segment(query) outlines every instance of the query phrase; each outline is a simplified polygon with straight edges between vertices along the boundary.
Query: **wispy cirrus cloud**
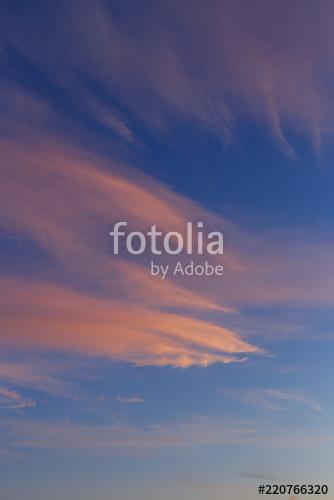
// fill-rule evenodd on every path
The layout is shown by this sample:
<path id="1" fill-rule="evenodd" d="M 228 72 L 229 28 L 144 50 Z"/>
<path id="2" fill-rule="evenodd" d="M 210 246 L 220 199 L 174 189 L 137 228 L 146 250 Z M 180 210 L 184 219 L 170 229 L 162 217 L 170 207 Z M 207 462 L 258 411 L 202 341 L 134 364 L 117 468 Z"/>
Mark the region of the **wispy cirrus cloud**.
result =
<path id="1" fill-rule="evenodd" d="M 21 281 L 5 280 L 1 282 L 6 292 L 1 304 L 1 324 L 6 334 L 2 334 L 0 338 L 3 345 L 33 347 L 37 349 L 78 352 L 94 355 L 102 355 L 139 364 L 166 365 L 185 367 L 195 364 L 206 366 L 214 362 L 228 362 L 241 360 L 234 354 L 258 353 L 258 349 L 240 338 L 230 330 L 190 316 L 165 312 L 126 302 L 106 300 L 50 284 L 25 283 Z M 15 314 L 10 313 L 15 306 Z"/>
<path id="2" fill-rule="evenodd" d="M 73 452 L 102 454 L 122 451 L 133 454 L 154 453 L 167 449 L 180 449 L 200 446 L 206 448 L 228 445 L 246 445 L 254 444 L 258 446 L 280 448 L 305 448 L 319 445 L 333 441 L 333 437 L 326 432 L 315 432 L 311 435 L 303 430 L 289 430 L 279 427 L 263 425 L 258 422 L 243 420 L 236 420 L 232 421 L 227 419 L 203 416 L 196 416 L 190 419 L 173 423 L 150 425 L 143 427 L 117 423 L 103 424 L 89 424 L 67 421 L 19 419 L 1 419 L 1 427 L 6 433 L 6 445 L 8 450 L 27 450 L 32 449 Z"/>
<path id="3" fill-rule="evenodd" d="M 87 380 L 87 367 L 89 363 L 84 363 L 84 369 L 80 362 L 66 359 L 66 355 L 61 361 L 57 360 L 46 359 L 42 356 L 35 355 L 27 352 L 30 349 L 24 349 L 24 352 L 20 352 L 20 356 L 13 357 L 13 348 L 16 345 L 6 342 L 11 345 L 9 351 L 3 349 L 0 361 L 0 380 L 1 384 L 8 384 L 23 389 L 31 389 L 50 394 L 57 397 L 66 398 L 73 398 L 76 393 L 78 384 L 82 379 L 82 373 L 85 372 L 85 380 Z M 19 348 L 15 351 L 21 351 Z M 75 369 L 72 365 L 75 364 Z"/>
<path id="4" fill-rule="evenodd" d="M 0 409 L 4 409 L 21 410 L 26 408 L 30 408 L 36 406 L 36 401 L 32 400 L 34 399 L 25 398 L 15 390 L 8 389 L 7 387 L 0 387 Z"/>
<path id="5" fill-rule="evenodd" d="M 129 126 L 125 117 L 118 111 L 117 111 L 110 105 L 105 102 L 101 102 L 95 97 L 86 93 L 83 100 L 85 108 L 89 114 L 93 116 L 94 120 L 106 127 L 123 139 L 127 144 L 140 146 L 140 144 L 134 133 Z"/>
<path id="6" fill-rule="evenodd" d="M 274 304 L 316 305 L 333 304 L 334 294 L 329 264 L 333 258 L 332 246 L 291 238 L 289 234 L 269 234 L 264 243 L 259 244 L 259 238 L 243 231 L 222 217 L 212 214 L 198 204 L 173 192 L 162 184 L 117 161 L 69 145 L 50 125 L 47 112 L 43 106 L 43 113 L 38 113 L 38 131 L 30 131 L 28 126 L 16 128 L 18 119 L 7 114 L 18 135 L 9 134 L 1 143 L 0 224 L 4 232 L 35 242 L 51 259 L 50 269 L 37 272 L 33 281 L 5 278 L 0 284 L 7 293 L 2 294 L 3 325 L 12 335 L 2 334 L 1 341 L 7 347 L 21 345 L 37 349 L 78 352 L 95 356 L 102 355 L 139 364 L 168 365 L 183 367 L 244 360 L 247 354 L 262 352 L 242 335 L 245 328 L 242 315 L 231 321 L 226 314 L 244 306 L 262 307 Z M 145 230 L 155 223 L 163 230 L 177 230 L 184 235 L 187 220 L 202 220 L 209 226 L 229 234 L 232 244 L 224 256 L 227 272 L 221 282 L 211 282 L 208 288 L 205 281 L 152 279 L 144 262 L 112 257 L 109 247 L 109 231 L 116 220 L 127 220 L 130 228 Z M 35 101 L 21 96 L 27 107 L 35 108 Z M 276 241 L 284 242 L 287 251 L 283 257 Z M 222 314 L 220 321 L 207 319 L 211 313 Z M 310 272 L 310 255 L 313 264 Z"/>
<path id="7" fill-rule="evenodd" d="M 245 403 L 249 404 L 272 411 L 284 411 L 292 408 L 296 406 L 304 406 L 318 412 L 322 410 L 321 405 L 303 392 L 289 388 L 285 389 L 256 388 L 254 389 L 229 391 L 231 390 L 222 390 L 221 392 L 238 399 Z"/>
<path id="8" fill-rule="evenodd" d="M 170 365 L 184 367 L 197 364 L 206 366 L 216 361 L 227 362 L 243 360 L 246 353 L 258 353 L 259 349 L 242 339 L 239 334 L 209 321 L 196 318 L 193 311 L 228 311 L 225 307 L 206 295 L 172 281 L 153 279 L 146 268 L 138 263 L 112 256 L 109 250 L 109 231 L 116 220 L 128 220 L 130 227 L 144 230 L 151 225 L 158 223 L 160 228 L 185 231 L 187 218 L 192 214 L 205 215 L 205 210 L 193 203 L 173 193 L 155 181 L 124 167 L 121 175 L 118 164 L 107 165 L 103 159 L 68 147 L 62 141 L 54 142 L 54 136 L 23 134 L 20 151 L 11 139 L 2 142 L 1 177 L 1 204 L 3 209 L 0 224 L 4 230 L 34 241 L 49 254 L 59 277 L 72 276 L 71 284 L 54 282 L 53 272 L 41 274 L 38 281 L 5 279 L 0 284 L 7 288 L 2 308 L 8 312 L 2 321 L 8 333 L 1 336 L 2 343 L 8 347 L 22 343 L 26 348 L 66 350 L 93 355 L 102 355 L 139 364 Z M 46 144 L 41 146 L 35 141 L 43 136 Z M 170 312 L 171 308 L 188 310 L 188 314 L 178 311 Z M 16 302 L 16 313 L 12 315 L 7 307 L 13 308 Z M 87 287 L 94 287 L 95 293 L 86 293 Z"/>
<path id="9" fill-rule="evenodd" d="M 141 404 L 145 402 L 145 401 L 142 397 L 138 396 L 118 396 L 117 401 L 121 403 L 130 404 Z"/>
<path id="10" fill-rule="evenodd" d="M 140 364 L 186 366 L 245 360 L 246 353 L 260 353 L 260 349 L 242 336 L 243 320 L 231 322 L 226 314 L 243 305 L 262 306 L 289 303 L 299 305 L 333 303 L 332 278 L 327 266 L 332 258 L 330 246 L 289 240 L 289 235 L 280 235 L 292 247 L 283 259 L 277 247 L 277 236 L 271 235 L 261 247 L 257 235 L 248 235 L 223 218 L 210 213 L 198 204 L 172 192 L 163 185 L 124 166 L 120 173 L 120 165 L 113 161 L 107 163 L 102 157 L 68 146 L 50 133 L 39 134 L 20 137 L 20 150 L 12 139 L 2 140 L 0 200 L 1 211 L 0 224 L 3 230 L 35 242 L 52 258 L 51 269 L 34 276 L 38 281 L 3 279 L 1 284 L 7 292 L 2 295 L 3 325 L 12 335 L 2 335 L 3 345 L 32 345 L 41 349 L 68 350 L 93 355 L 103 355 Z M 109 231 L 116 220 L 128 220 L 130 228 L 145 230 L 151 225 L 158 224 L 160 229 L 185 231 L 186 222 L 195 218 L 229 233 L 235 241 L 224 258 L 228 272 L 221 283 L 211 282 L 207 289 L 204 282 L 152 279 L 145 263 L 112 256 L 109 250 Z M 207 315 L 215 312 L 225 314 L 221 324 L 198 318 L 198 313 Z M 316 259 L 310 273 L 309 255 Z M 10 315 L 15 303 L 17 312 Z M 93 288 L 94 294 L 86 291 Z M 312 281 L 312 287 L 306 285 Z"/>
<path id="11" fill-rule="evenodd" d="M 316 153 L 320 154 L 327 137 L 333 134 L 333 108 L 329 91 L 333 75 L 331 68 L 333 36 L 329 21 L 333 14 L 332 5 L 327 2 L 308 4 L 292 10 L 288 2 L 270 3 L 258 0 L 250 5 L 242 0 L 232 3 L 228 1 L 213 1 L 203 14 L 201 2 L 163 3 L 145 2 L 145 8 L 135 10 L 137 22 L 132 21 L 133 13 L 118 5 L 116 22 L 114 9 L 104 2 L 59 2 L 55 11 L 49 5 L 44 16 L 47 32 L 36 29 L 31 35 L 35 19 L 29 19 L 29 10 L 23 4 L 15 18 L 8 15 L 4 7 L 2 14 L 5 21 L 5 45 L 12 46 L 40 68 L 53 67 L 52 79 L 72 96 L 77 85 L 76 73 L 84 75 L 83 82 L 93 82 L 105 96 L 115 95 L 131 113 L 157 130 L 168 130 L 169 124 L 184 120 L 192 121 L 220 138 L 227 144 L 235 140 L 235 129 L 239 119 L 246 118 L 266 126 L 277 144 L 288 157 L 294 158 L 297 153 L 289 136 L 290 129 L 309 138 Z M 124 137 L 131 138 L 123 124 L 118 126 L 112 118 L 110 125 Z M 69 46 L 73 47 L 71 51 L 64 50 Z M 284 25 L 284 37 L 280 28 Z M 93 30 L 94 40 L 90 36 Z"/>

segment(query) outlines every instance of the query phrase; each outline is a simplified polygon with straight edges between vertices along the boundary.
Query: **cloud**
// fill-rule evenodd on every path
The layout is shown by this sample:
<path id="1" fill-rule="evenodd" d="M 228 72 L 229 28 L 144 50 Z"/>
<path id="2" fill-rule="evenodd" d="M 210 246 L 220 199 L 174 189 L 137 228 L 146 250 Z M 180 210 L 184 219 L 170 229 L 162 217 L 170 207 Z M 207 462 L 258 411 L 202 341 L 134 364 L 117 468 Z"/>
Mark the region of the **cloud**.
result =
<path id="1" fill-rule="evenodd" d="M 14 18 L 3 8 L 2 15 L 6 29 L 5 41 L 8 47 L 13 47 L 41 69 L 53 67 L 53 72 L 47 76 L 68 92 L 74 102 L 78 82 L 74 75 L 83 75 L 80 85 L 100 89 L 100 95 L 116 97 L 131 114 L 158 131 L 167 130 L 171 124 L 186 120 L 193 122 L 229 144 L 235 140 L 235 129 L 239 119 L 249 119 L 265 127 L 285 154 L 293 159 L 297 154 L 288 135 L 291 130 L 308 137 L 317 155 L 321 154 L 322 146 L 333 132 L 333 107 L 330 95 L 332 73 L 333 35 L 329 21 L 333 14 L 333 6 L 328 2 L 308 4 L 292 10 L 288 2 L 273 3 L 257 0 L 250 5 L 243 1 L 215 1 L 204 11 L 201 2 L 188 0 L 179 5 L 175 0 L 164 4 L 147 1 L 144 8 L 136 8 L 135 12 L 117 7 L 117 21 L 114 10 L 101 1 L 59 2 L 55 11 L 50 4 L 43 14 L 48 30 L 41 30 L 26 7 L 22 5 Z M 112 118 L 111 126 L 126 138 L 131 137 L 122 123 L 119 127 Z M 61 32 L 58 26 L 62 19 Z"/>
<path id="2" fill-rule="evenodd" d="M 123 138 L 130 143 L 135 143 L 135 140 L 131 131 L 123 120 L 115 114 L 112 113 L 107 110 L 100 109 L 99 120 L 104 124 L 116 132 Z"/>
<path id="3" fill-rule="evenodd" d="M 117 399 L 119 402 L 127 404 L 140 404 L 145 402 L 146 401 L 142 398 L 138 396 L 125 397 L 119 396 Z"/>
<path id="4" fill-rule="evenodd" d="M 8 234 L 38 245 L 50 258 L 49 269 L 41 268 L 30 276 L 28 267 L 25 279 L 1 278 L 3 316 L 0 321 L 4 329 L 0 341 L 5 346 L 85 353 L 90 356 L 104 356 L 141 365 L 187 367 L 192 365 L 207 366 L 216 362 L 244 361 L 247 355 L 263 352 L 243 335 L 248 318 L 231 312 L 245 306 L 264 307 L 276 304 L 313 305 L 333 305 L 332 246 L 327 240 L 325 245 L 294 237 L 287 233 L 262 235 L 248 234 L 226 219 L 209 212 L 198 204 L 173 192 L 164 185 L 118 161 L 71 146 L 48 126 L 48 121 L 42 112 L 46 126 L 34 131 L 18 128 L 16 137 L 6 136 L 1 142 L 0 227 Z M 164 231 L 177 230 L 184 235 L 187 220 L 204 221 L 207 228 L 221 229 L 231 241 L 228 251 L 215 262 L 224 263 L 226 272 L 223 280 L 161 280 L 150 277 L 146 260 L 131 261 L 124 254 L 117 258 L 111 255 L 109 233 L 114 223 L 119 220 L 128 220 L 130 229 L 145 230 L 155 223 Z M 281 254 L 278 242 L 285 245 L 285 253 Z M 31 99 L 22 100 L 34 108 Z"/>
<path id="5" fill-rule="evenodd" d="M 228 362 L 242 360 L 234 354 L 259 353 L 257 348 L 242 340 L 231 331 L 222 327 L 184 315 L 164 312 L 146 308 L 135 304 L 118 302 L 94 297 L 51 284 L 28 283 L 11 279 L 0 280 L 0 287 L 6 291 L 1 302 L 1 325 L 5 334 L 0 335 L 0 342 L 5 345 L 38 349 L 77 352 L 95 356 L 101 355 L 142 365 L 169 365 L 185 367 L 195 364 L 206 366 L 214 362 Z M 11 312 L 14 308 L 15 314 Z"/>
<path id="6" fill-rule="evenodd" d="M 123 166 L 122 176 L 120 172 L 121 166 L 98 157 L 88 155 L 75 149 L 69 149 L 47 137 L 41 135 L 40 140 L 48 141 L 48 146 L 41 147 L 35 143 L 28 145 L 23 141 L 19 152 L 15 142 L 2 143 L 1 176 L 1 205 L 3 211 L 0 223 L 4 229 L 23 235 L 38 242 L 41 246 L 64 264 L 73 272 L 80 273 L 83 280 L 96 279 L 104 290 L 112 291 L 118 281 L 117 294 L 132 294 L 136 300 L 147 300 L 172 306 L 189 306 L 212 309 L 222 307 L 202 295 L 183 288 L 172 282 L 151 279 L 146 269 L 132 262 L 113 258 L 109 249 L 110 241 L 109 233 L 116 221 L 124 219 L 129 221 L 129 228 L 145 231 L 153 224 L 166 231 L 172 229 L 184 232 L 190 212 L 204 214 L 198 206 L 169 191 L 163 186 Z M 126 179 L 127 172 L 134 180 Z"/>
<path id="7" fill-rule="evenodd" d="M 263 307 L 274 304 L 317 305 L 332 304 L 334 300 L 331 272 L 327 269 L 333 257 L 331 246 L 290 239 L 290 234 L 269 235 L 261 245 L 257 234 L 249 235 L 224 218 L 212 214 L 196 203 L 172 192 L 163 185 L 119 163 L 69 146 L 51 133 L 20 135 L 20 149 L 10 137 L 1 142 L 0 227 L 9 234 L 34 242 L 48 254 L 51 260 L 49 269 L 42 269 L 29 278 L 29 270 L 25 279 L 7 278 L 0 279 L 0 286 L 3 290 L 1 307 L 4 312 L 1 319 L 3 330 L 0 340 L 3 345 L 48 350 L 78 352 L 93 356 L 101 355 L 142 365 L 187 367 L 193 365 L 207 366 L 216 362 L 243 361 L 248 354 L 262 351 L 243 337 L 245 318 L 240 314 L 229 314 L 241 306 Z M 130 261 L 124 254 L 117 258 L 112 256 L 109 247 L 109 232 L 116 220 L 128 220 L 130 229 L 146 230 L 155 223 L 163 230 L 177 230 L 184 234 L 187 220 L 204 221 L 208 228 L 218 228 L 227 233 L 232 243 L 223 257 L 226 272 L 223 280 L 160 280 L 151 278 L 146 261 Z M 277 244 L 278 240 L 287 248 L 283 257 Z M 309 264 L 310 254 L 313 260 L 312 269 Z M 207 318 L 216 313 L 214 321 Z M 218 312 L 221 319 L 217 325 Z"/>
<path id="8" fill-rule="evenodd" d="M 59 397 L 64 398 L 73 398 L 76 393 L 77 388 L 76 386 L 82 376 L 83 370 L 87 381 L 87 367 L 90 366 L 86 359 L 84 363 L 63 357 L 61 361 L 48 358 L 47 360 L 42 356 L 33 355 L 26 350 L 19 356 L 13 356 L 12 348 L 8 351 L 3 349 L 0 364 L 0 382 L 8 384 L 15 385 L 16 387 L 33 389 Z M 19 348 L 15 351 L 21 351 Z"/>
<path id="9" fill-rule="evenodd" d="M 37 366 L 35 358 L 34 362 L 29 363 L 27 362 L 8 362 L 0 361 L 0 380 L 6 380 L 21 386 L 33 387 L 44 390 L 47 388 L 48 391 L 56 390 L 58 387 L 58 383 L 49 375 L 45 369 L 41 370 L 41 367 Z"/>
<path id="10" fill-rule="evenodd" d="M 16 410 L 30 408 L 36 406 L 36 401 L 31 399 L 25 398 L 15 391 L 9 389 L 5 387 L 0 387 L 0 409 L 12 409 Z"/>
<path id="11" fill-rule="evenodd" d="M 22 139 L 20 149 L 9 139 L 3 142 L 3 154 L 1 160 L 2 181 L 0 188 L 2 212 L 0 224 L 4 230 L 36 242 L 53 259 L 50 271 L 40 276 L 34 274 L 34 281 L 5 278 L 0 280 L 0 288 L 6 289 L 1 306 L 3 311 L 7 310 L 1 320 L 6 333 L 1 336 L 1 342 L 8 347 L 20 345 L 37 349 L 78 352 L 94 356 L 101 355 L 138 364 L 169 365 L 183 367 L 244 360 L 244 353 L 260 353 L 259 349 L 242 339 L 239 333 L 194 316 L 195 309 L 204 312 L 230 310 L 201 292 L 182 286 L 175 281 L 153 279 L 143 264 L 112 256 L 109 250 L 109 231 L 116 220 L 128 220 L 130 227 L 143 230 L 156 223 L 163 229 L 185 231 L 188 216 L 207 217 L 206 211 L 195 204 L 173 193 L 160 184 L 127 168 L 120 169 L 117 164 L 107 165 L 104 159 L 71 148 L 49 136 L 41 135 L 45 141 L 43 146 L 36 142 L 38 135 L 28 143 Z M 170 309 L 183 309 L 189 312 L 172 311 Z"/>
<path id="12" fill-rule="evenodd" d="M 294 449 L 320 445 L 329 442 L 334 439 L 325 432 L 320 434 L 316 432 L 311 433 L 297 429 L 289 429 L 276 427 L 245 420 L 232 420 L 203 416 L 197 416 L 188 420 L 165 424 L 152 424 L 143 427 L 117 423 L 97 424 L 92 423 L 88 424 L 68 421 L 19 419 L 1 419 L 1 427 L 6 434 L 5 444 L 8 450 L 29 450 L 33 449 L 59 451 L 85 452 L 102 454 L 122 451 L 135 454 L 156 453 L 162 450 L 196 447 L 208 448 L 220 446 L 241 445 L 253 445 L 278 448 L 290 448 Z"/>
<path id="13" fill-rule="evenodd" d="M 120 113 L 114 110 L 109 106 L 98 103 L 100 102 L 96 102 L 92 107 L 92 111 L 96 120 L 117 134 L 125 141 L 131 145 L 139 145 L 139 143 L 134 136 L 134 134 L 127 124 L 125 118 L 120 115 Z M 87 106 L 87 99 L 85 99 L 85 103 Z"/>
<path id="14" fill-rule="evenodd" d="M 186 422 L 168 425 L 153 425 L 143 428 L 128 426 L 124 424 L 89 425 L 69 422 L 20 420 L 10 420 L 2 421 L 2 427 L 8 431 L 10 445 L 19 448 L 29 448 L 88 451 L 105 452 L 123 449 L 136 452 L 140 450 L 152 451 L 167 448 L 176 448 L 195 445 L 205 445 L 209 446 L 226 443 L 241 443 L 253 439 L 254 429 L 246 424 L 239 427 L 229 422 L 219 422 L 214 419 L 199 417 Z"/>
<path id="15" fill-rule="evenodd" d="M 73 96 L 73 102 L 77 104 L 77 108 L 92 120 L 106 128 L 121 139 L 128 145 L 142 147 L 142 145 L 136 137 L 134 132 L 130 127 L 125 114 L 116 109 L 108 100 L 97 96 L 92 91 L 88 90 L 77 78 L 76 85 L 76 90 Z M 79 102 L 77 103 L 78 97 L 79 96 Z"/>
<path id="16" fill-rule="evenodd" d="M 291 409 L 291 405 L 296 406 L 305 406 L 317 412 L 321 411 L 322 409 L 319 403 L 311 399 L 309 396 L 302 392 L 291 389 L 261 389 L 238 390 L 236 391 L 223 390 L 222 393 L 226 394 L 230 394 L 235 397 L 246 403 L 272 411 L 279 411 Z"/>

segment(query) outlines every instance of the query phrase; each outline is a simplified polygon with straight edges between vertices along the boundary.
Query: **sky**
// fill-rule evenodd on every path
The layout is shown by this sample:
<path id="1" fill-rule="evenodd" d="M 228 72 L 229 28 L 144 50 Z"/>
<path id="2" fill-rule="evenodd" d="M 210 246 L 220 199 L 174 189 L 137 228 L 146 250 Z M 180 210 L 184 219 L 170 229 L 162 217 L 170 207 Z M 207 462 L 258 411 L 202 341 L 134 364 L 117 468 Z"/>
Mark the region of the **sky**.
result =
<path id="1" fill-rule="evenodd" d="M 328 484 L 328 500 L 334 499 L 332 473 L 334 454 L 334 404 L 332 399 L 334 322 L 334 168 L 334 64 L 333 2 L 300 0 L 131 1 L 127 0 L 0 0 L 0 500 L 219 500 L 256 500 L 258 484 Z M 126 232 L 146 232 L 155 224 L 163 234 L 177 231 L 185 240 L 187 223 L 203 222 L 205 245 L 212 230 L 224 234 L 223 255 L 191 254 L 152 256 L 149 250 L 134 256 L 123 245 L 116 256 L 110 234 L 118 221 L 127 221 Z M 210 262 L 224 267 L 223 276 L 151 276 L 151 260 L 162 265 Z"/>

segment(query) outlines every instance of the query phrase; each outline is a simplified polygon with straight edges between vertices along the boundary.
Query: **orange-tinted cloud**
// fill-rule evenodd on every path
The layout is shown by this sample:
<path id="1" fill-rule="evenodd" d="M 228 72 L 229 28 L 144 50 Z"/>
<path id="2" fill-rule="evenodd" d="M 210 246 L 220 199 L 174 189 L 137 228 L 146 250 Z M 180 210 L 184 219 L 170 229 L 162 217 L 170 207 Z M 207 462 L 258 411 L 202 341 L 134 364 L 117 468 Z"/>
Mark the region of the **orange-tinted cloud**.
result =
<path id="1" fill-rule="evenodd" d="M 197 313 L 227 312 L 244 305 L 263 306 L 280 303 L 309 304 L 313 305 L 332 303 L 334 299 L 331 274 L 328 270 L 330 248 L 305 242 L 289 241 L 287 234 L 279 238 L 272 235 L 264 241 L 255 235 L 248 235 L 224 219 L 210 213 L 195 203 L 175 194 L 159 183 L 128 168 L 78 150 L 45 133 L 31 136 L 29 144 L 20 136 L 20 149 L 10 138 L 2 142 L 0 198 L 0 225 L 5 230 L 34 241 L 52 256 L 54 268 L 34 274 L 42 283 L 2 279 L 1 284 L 6 293 L 2 297 L 3 344 L 47 349 L 68 350 L 94 355 L 103 355 L 140 364 L 185 366 L 235 361 L 244 357 L 244 353 L 260 352 L 239 334 L 245 329 L 242 321 L 234 320 L 234 326 L 225 314 L 221 324 L 198 318 Z M 185 231 L 187 220 L 203 220 L 209 226 L 227 233 L 231 243 L 223 258 L 225 273 L 222 280 L 163 280 L 151 278 L 147 263 L 111 256 L 109 232 L 116 220 L 127 220 L 130 228 L 145 230 L 155 223 L 162 229 Z M 286 245 L 285 255 L 281 256 L 278 240 Z M 310 270 L 309 262 L 310 254 L 316 261 Z M 43 139 L 44 145 L 37 144 L 36 138 Z M 93 294 L 82 290 L 95 290 Z"/>
<path id="2" fill-rule="evenodd" d="M 108 166 L 101 158 L 82 154 L 51 141 L 49 146 L 28 145 L 22 141 L 19 151 L 15 142 L 2 143 L 1 174 L 1 212 L 0 223 L 3 228 L 24 235 L 36 241 L 71 270 L 80 274 L 83 280 L 95 278 L 99 286 L 111 292 L 117 287 L 117 294 L 132 295 L 136 301 L 147 300 L 168 306 L 197 307 L 207 309 L 220 308 L 214 301 L 171 282 L 151 279 L 146 269 L 133 262 L 112 258 L 109 233 L 116 221 L 121 220 L 129 221 L 129 227 L 146 230 L 153 224 L 158 224 L 160 229 L 185 231 L 187 217 L 191 212 L 201 214 L 199 207 L 174 194 L 149 178 L 137 176 L 134 171 L 128 170 L 130 176 L 136 176 L 137 180 L 129 180 L 119 172 L 119 165 L 112 164 L 113 172 L 105 170 Z M 48 137 L 40 136 L 44 140 L 48 141 Z"/>
<path id="3" fill-rule="evenodd" d="M 112 294 L 117 290 L 117 297 L 167 307 L 199 308 L 203 310 L 231 310 L 242 305 L 265 306 L 274 304 L 321 305 L 333 304 L 334 297 L 332 265 L 334 244 L 329 241 L 324 244 L 310 240 L 307 231 L 304 237 L 281 231 L 281 234 L 269 233 L 265 237 L 246 233 L 224 219 L 210 213 L 196 203 L 173 193 L 162 185 L 112 160 L 108 162 L 103 158 L 68 147 L 46 134 L 34 136 L 29 145 L 21 136 L 19 149 L 16 142 L 8 140 L 1 143 L 0 225 L 5 229 L 32 239 L 40 244 L 76 277 L 77 282 L 86 286 L 92 282 L 104 293 Z M 153 223 L 163 230 L 177 230 L 184 234 L 187 221 L 204 221 L 207 227 L 222 230 L 228 238 L 228 246 L 222 259 L 225 269 L 224 278 L 220 280 L 191 279 L 167 280 L 152 279 L 149 274 L 147 261 L 115 259 L 111 254 L 110 231 L 117 220 L 126 220 L 130 229 L 147 230 Z M 38 139 L 44 142 L 43 146 L 36 143 Z"/>
<path id="4" fill-rule="evenodd" d="M 110 357 L 114 359 L 129 361 L 141 365 L 169 365 L 185 367 L 195 364 L 206 366 L 214 362 L 223 362 L 238 361 L 236 354 L 257 353 L 258 349 L 239 338 L 239 336 L 230 330 L 193 317 L 150 309 L 134 304 L 99 298 L 50 284 L 40 284 L 4 279 L 1 283 L 2 294 L 1 309 L 1 326 L 3 332 L 0 337 L 2 345 L 48 350 L 79 352 L 90 355 Z"/>
<path id="5" fill-rule="evenodd" d="M 171 192 L 152 180 L 126 169 L 121 174 L 117 165 L 108 171 L 108 165 L 96 156 L 80 153 L 42 135 L 47 143 L 40 147 L 33 139 L 28 145 L 22 138 L 20 150 L 10 139 L 2 143 L 0 202 L 2 207 L 0 221 L 1 228 L 34 241 L 52 256 L 56 271 L 44 272 L 40 277 L 46 284 L 5 279 L 0 282 L 5 292 L 2 303 L 4 332 L 0 339 L 4 345 L 75 351 L 91 355 L 102 355 L 139 364 L 171 365 L 185 367 L 195 364 L 206 366 L 214 362 L 228 362 L 244 359 L 233 355 L 260 351 L 231 330 L 194 317 L 194 311 L 198 309 L 203 311 L 224 310 L 224 306 L 202 293 L 186 288 L 175 282 L 151 278 L 148 269 L 137 263 L 112 256 L 109 247 L 109 231 L 116 220 L 128 220 L 130 227 L 144 230 L 153 224 L 158 224 L 160 229 L 185 231 L 188 215 L 205 215 L 205 211 L 196 205 Z M 188 309 L 188 314 L 167 311 L 171 308 Z M 95 295 L 77 291 L 89 287 L 95 289 Z M 53 280 L 71 282 L 61 286 L 49 281 Z"/>

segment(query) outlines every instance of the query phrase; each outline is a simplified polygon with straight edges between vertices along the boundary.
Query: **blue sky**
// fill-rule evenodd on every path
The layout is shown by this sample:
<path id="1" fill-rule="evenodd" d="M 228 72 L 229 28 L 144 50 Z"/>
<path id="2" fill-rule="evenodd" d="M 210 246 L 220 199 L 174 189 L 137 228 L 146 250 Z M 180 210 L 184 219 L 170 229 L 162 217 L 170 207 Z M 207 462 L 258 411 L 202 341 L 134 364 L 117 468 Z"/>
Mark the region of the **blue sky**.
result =
<path id="1" fill-rule="evenodd" d="M 208 6 L 199 1 L 132 2 L 72 0 L 56 2 L 0 1 L 0 149 L 0 289 L 0 464 L 1 498 L 15 500 L 119 500 L 256 499 L 258 483 L 329 483 L 333 461 L 333 424 L 332 377 L 334 277 L 333 184 L 333 38 L 331 22 L 333 7 L 329 2 L 215 1 Z M 224 253 L 209 262 L 224 264 L 224 277 L 171 277 L 165 280 L 150 275 L 151 254 L 114 256 L 109 234 L 117 221 L 127 221 L 130 230 L 146 231 L 151 225 L 185 235 L 186 223 L 203 221 L 206 229 L 223 231 Z M 175 265 L 176 257 L 166 256 L 160 262 Z M 179 256 L 185 264 L 190 256 Z"/>

